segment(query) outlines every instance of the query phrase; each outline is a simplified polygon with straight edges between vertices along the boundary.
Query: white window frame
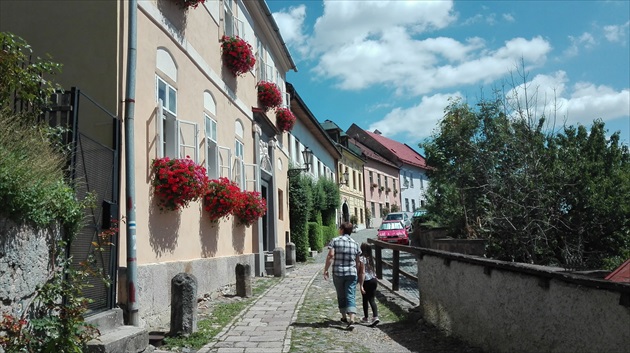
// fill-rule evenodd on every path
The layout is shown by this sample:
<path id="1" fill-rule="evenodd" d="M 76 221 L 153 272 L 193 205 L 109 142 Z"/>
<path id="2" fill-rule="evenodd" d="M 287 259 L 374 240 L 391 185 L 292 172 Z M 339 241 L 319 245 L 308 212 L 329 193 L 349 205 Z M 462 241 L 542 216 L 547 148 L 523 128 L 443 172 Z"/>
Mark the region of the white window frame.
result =
<path id="1" fill-rule="evenodd" d="M 207 174 L 210 179 L 218 179 L 220 175 L 219 157 L 219 153 L 217 139 L 217 124 L 216 120 L 212 119 L 209 115 L 204 113 L 204 127 L 206 147 L 206 168 Z"/>
<path id="2" fill-rule="evenodd" d="M 244 162 L 244 146 L 243 142 L 238 139 L 235 139 L 234 160 L 233 162 L 232 173 L 233 176 L 232 179 L 242 190 L 246 189 L 245 179 Z"/>
<path id="3" fill-rule="evenodd" d="M 239 19 L 235 13 L 234 8 L 238 6 L 237 0 L 234 0 L 234 5 L 232 0 L 223 0 L 224 6 L 224 25 L 223 29 L 226 36 L 237 36 L 244 39 L 245 31 L 245 25 L 243 21 Z"/>

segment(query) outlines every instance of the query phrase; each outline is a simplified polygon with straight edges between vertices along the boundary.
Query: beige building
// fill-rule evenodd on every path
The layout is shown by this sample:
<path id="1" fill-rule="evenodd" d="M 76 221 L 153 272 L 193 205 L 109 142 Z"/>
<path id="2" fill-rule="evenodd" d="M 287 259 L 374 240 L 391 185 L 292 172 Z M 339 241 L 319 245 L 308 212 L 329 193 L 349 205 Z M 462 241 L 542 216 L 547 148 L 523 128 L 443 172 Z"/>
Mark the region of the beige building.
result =
<path id="1" fill-rule="evenodd" d="M 11 32 L 24 38 L 40 57 L 49 52 L 55 62 L 63 63 L 63 72 L 55 80 L 65 88 L 78 87 L 93 101 L 110 113 L 123 128 L 116 131 L 90 120 L 95 104 L 80 103 L 78 116 L 79 124 L 92 138 L 120 153 L 120 168 L 112 177 L 114 195 L 100 198 L 118 206 L 122 221 L 119 237 L 109 256 L 101 265 L 110 271 L 118 288 L 88 294 L 100 304 L 92 308 L 94 312 L 106 310 L 128 302 L 130 296 L 134 297 L 140 326 L 164 325 L 169 319 L 171 278 L 184 271 L 197 277 L 199 293 L 207 293 L 233 282 L 236 263 L 248 263 L 255 275 L 265 272 L 264 253 L 285 245 L 285 233 L 289 230 L 287 176 L 288 150 L 286 134 L 276 128 L 274 110 L 266 111 L 259 106 L 256 84 L 261 81 L 273 81 L 285 93 L 285 72 L 296 68 L 267 6 L 264 1 L 208 0 L 194 8 L 183 9 L 173 0 L 138 1 L 137 8 L 129 10 L 128 1 L 0 1 L 0 30 Z M 150 167 L 152 160 L 164 156 L 183 159 L 187 156 L 206 168 L 210 178 L 227 177 L 238 183 L 243 190 L 260 191 L 267 201 L 267 215 L 249 227 L 238 224 L 232 216 L 214 225 L 208 220 L 200 200 L 179 211 L 159 211 L 152 193 Z M 251 45 L 256 56 L 256 68 L 236 78 L 222 61 L 220 40 L 223 35 L 238 35 Z M 128 67 L 130 15 L 135 13 L 137 29 L 136 66 Z M 94 208 L 94 230 L 82 236 L 87 248 L 100 228 L 102 209 Z M 126 115 L 127 83 L 130 78 L 135 82 L 135 103 L 132 115 Z M 133 162 L 124 158 L 130 148 L 122 131 L 133 131 Z M 137 266 L 137 280 L 127 285 L 124 269 Z M 130 235 L 129 212 L 125 204 L 135 208 L 135 237 Z M 126 193 L 127 175 L 134 175 L 134 194 Z M 128 245 L 135 249 L 135 258 L 129 258 Z M 132 166 L 134 173 L 127 174 L 126 165 Z M 288 104 L 289 98 L 283 94 L 283 104 Z M 87 249 L 74 249 L 78 255 Z M 133 129 L 128 129 L 127 122 L 133 122 Z"/>

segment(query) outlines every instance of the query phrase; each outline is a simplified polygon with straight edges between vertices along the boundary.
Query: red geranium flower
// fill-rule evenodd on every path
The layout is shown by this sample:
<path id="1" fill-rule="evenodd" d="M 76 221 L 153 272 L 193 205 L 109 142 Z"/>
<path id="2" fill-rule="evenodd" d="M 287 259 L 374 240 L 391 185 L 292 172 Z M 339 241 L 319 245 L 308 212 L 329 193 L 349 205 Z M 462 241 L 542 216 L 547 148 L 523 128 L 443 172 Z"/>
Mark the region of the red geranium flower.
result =
<path id="1" fill-rule="evenodd" d="M 251 45 L 244 40 L 237 36 L 223 36 L 221 40 L 222 57 L 226 65 L 235 76 L 239 76 L 248 72 L 254 68 L 256 62 Z"/>
<path id="2" fill-rule="evenodd" d="M 277 108 L 276 111 L 276 124 L 278 128 L 282 131 L 291 131 L 295 124 L 296 118 L 292 112 L 287 108 Z"/>
<path id="3" fill-rule="evenodd" d="M 282 94 L 278 87 L 275 83 L 266 81 L 262 81 L 257 84 L 258 95 L 258 99 L 262 107 L 266 110 L 273 108 L 278 107 L 283 104 Z"/>
<path id="4" fill-rule="evenodd" d="M 189 202 L 198 200 L 204 195 L 208 182 L 205 168 L 196 164 L 190 158 L 178 159 L 171 159 L 167 157 L 152 160 L 152 185 L 154 188 L 154 193 L 158 200 L 158 205 L 161 210 L 176 210 L 188 206 Z"/>

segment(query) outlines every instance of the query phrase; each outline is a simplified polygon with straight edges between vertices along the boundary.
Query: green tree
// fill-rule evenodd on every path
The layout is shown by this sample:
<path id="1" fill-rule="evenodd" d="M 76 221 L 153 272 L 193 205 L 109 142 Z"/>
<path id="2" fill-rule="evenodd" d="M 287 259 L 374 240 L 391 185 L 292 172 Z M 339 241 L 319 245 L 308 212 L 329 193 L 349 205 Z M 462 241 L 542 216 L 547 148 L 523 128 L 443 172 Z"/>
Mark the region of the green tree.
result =
<path id="1" fill-rule="evenodd" d="M 31 46 L 20 37 L 8 32 L 0 32 L 0 107 L 5 108 L 10 107 L 14 96 L 20 99 L 34 110 L 35 116 L 49 104 L 51 95 L 59 87 L 45 76 L 53 76 L 61 71 L 61 64 L 38 57 L 33 58 Z"/>
<path id="2" fill-rule="evenodd" d="M 619 144 L 619 136 L 617 132 L 607 140 L 603 122 L 595 121 L 589 133 L 584 127 L 567 127 L 560 133 L 549 133 L 545 116 L 536 118 L 526 109 L 510 107 L 504 99 L 480 102 L 475 109 L 457 100 L 451 100 L 437 131 L 421 145 L 425 150 L 428 164 L 436 168 L 428 172 L 432 181 L 428 194 L 428 211 L 436 221 L 449 227 L 452 234 L 458 237 L 484 238 L 488 241 L 487 255 L 504 260 L 571 267 L 590 268 L 613 266 L 628 253 L 630 238 L 630 199 L 623 196 L 630 193 L 630 165 L 628 147 Z"/>

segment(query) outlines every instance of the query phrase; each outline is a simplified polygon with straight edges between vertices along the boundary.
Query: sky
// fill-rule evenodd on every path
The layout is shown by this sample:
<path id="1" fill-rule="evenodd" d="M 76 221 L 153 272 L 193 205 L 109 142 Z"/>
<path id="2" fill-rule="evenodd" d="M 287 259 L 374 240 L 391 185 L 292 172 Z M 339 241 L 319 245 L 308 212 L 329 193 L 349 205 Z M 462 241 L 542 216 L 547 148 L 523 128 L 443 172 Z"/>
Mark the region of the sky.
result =
<path id="1" fill-rule="evenodd" d="M 418 145 L 434 132 L 450 99 L 458 98 L 472 106 L 482 98 L 490 98 L 498 87 L 507 95 L 515 91 L 523 98 L 526 86 L 534 116 L 548 116 L 549 128 L 559 132 L 564 125 L 582 125 L 589 127 L 595 119 L 602 119 L 609 134 L 620 130 L 622 143 L 630 144 L 630 1 L 530 1 L 438 1 L 296 0 L 290 1 L 266 0 L 298 70 L 286 75 L 318 121 L 331 120 L 346 131 L 354 123 L 368 131 L 379 130 L 384 136 L 409 145 L 422 153 Z"/>

